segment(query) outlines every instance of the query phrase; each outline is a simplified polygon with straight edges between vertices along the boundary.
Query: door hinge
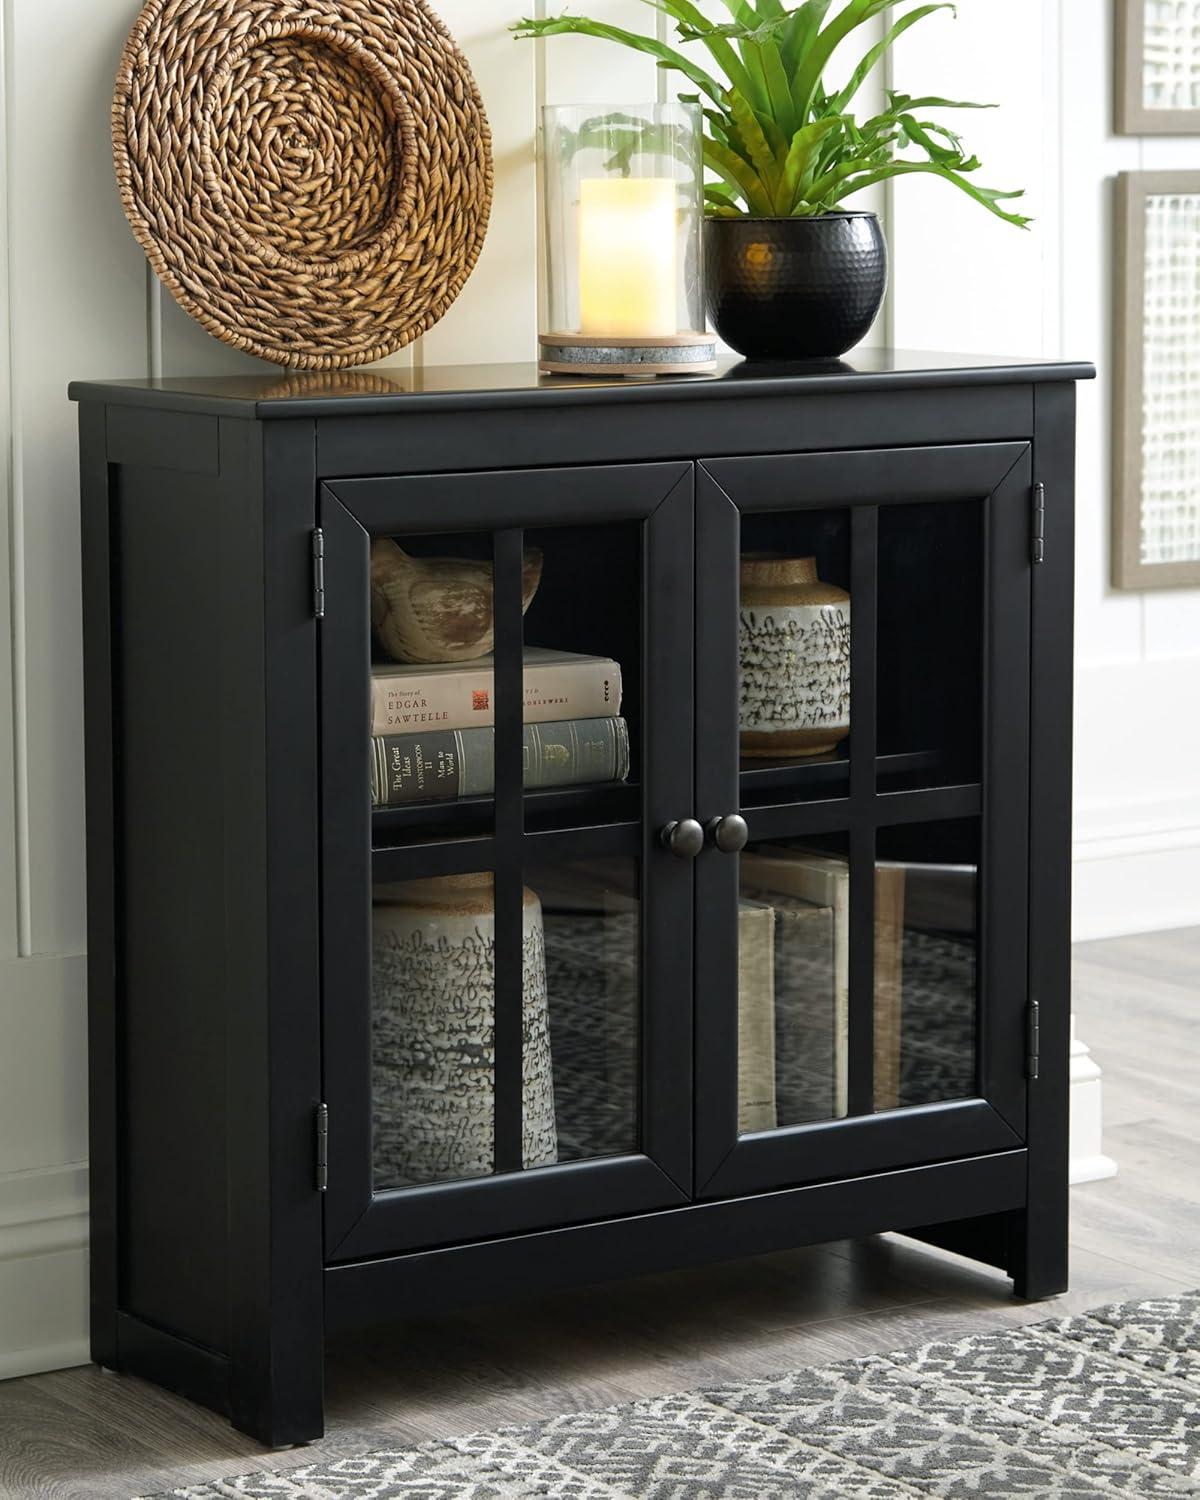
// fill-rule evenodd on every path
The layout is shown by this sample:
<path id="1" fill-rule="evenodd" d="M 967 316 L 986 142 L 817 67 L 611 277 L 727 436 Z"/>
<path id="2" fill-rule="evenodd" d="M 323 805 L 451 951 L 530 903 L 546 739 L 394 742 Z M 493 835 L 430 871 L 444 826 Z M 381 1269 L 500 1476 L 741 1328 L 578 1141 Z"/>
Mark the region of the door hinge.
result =
<path id="1" fill-rule="evenodd" d="M 312 531 L 312 596 L 314 617 L 320 619 L 324 617 L 325 609 L 325 559 L 323 530 L 318 527 Z"/>
<path id="2" fill-rule="evenodd" d="M 1038 1000 L 1031 1000 L 1028 1004 L 1026 1012 L 1026 1077 L 1031 1080 L 1037 1080 L 1039 1076 L 1040 1052 L 1040 1009 Z"/>
<path id="3" fill-rule="evenodd" d="M 1031 549 L 1033 564 L 1042 564 L 1045 558 L 1045 485 L 1041 481 L 1033 485 L 1031 502 L 1032 510 Z"/>
<path id="4" fill-rule="evenodd" d="M 328 1105 L 320 1102 L 315 1111 L 315 1169 L 316 1191 L 325 1192 L 328 1186 Z"/>

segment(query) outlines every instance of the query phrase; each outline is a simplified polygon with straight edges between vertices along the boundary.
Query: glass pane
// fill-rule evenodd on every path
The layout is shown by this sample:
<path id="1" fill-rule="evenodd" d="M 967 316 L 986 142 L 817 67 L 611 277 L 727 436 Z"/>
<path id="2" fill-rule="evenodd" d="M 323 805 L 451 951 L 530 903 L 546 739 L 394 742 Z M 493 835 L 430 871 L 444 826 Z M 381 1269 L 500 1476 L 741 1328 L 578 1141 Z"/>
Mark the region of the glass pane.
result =
<path id="1" fill-rule="evenodd" d="M 800 511 L 792 513 L 744 514 L 741 531 L 739 633 L 741 777 L 743 805 L 837 795 L 846 787 L 850 704 L 849 515 L 844 511 Z"/>
<path id="2" fill-rule="evenodd" d="M 494 920 L 491 876 L 483 874 L 464 878 L 376 885 L 372 896 L 372 1045 L 373 1151 L 377 1188 L 481 1175 L 491 1172 L 493 1136 Z"/>
<path id="3" fill-rule="evenodd" d="M 526 870 L 527 885 L 538 894 L 542 914 L 558 1160 L 567 1161 L 630 1152 L 638 1148 L 639 1037 L 640 1019 L 639 905 L 636 860 L 604 857 L 593 861 L 535 862 Z"/>
<path id="4" fill-rule="evenodd" d="M 372 1060 L 374 1181 L 376 1190 L 488 1176 L 494 1168 L 495 919 L 492 875 L 480 873 L 374 886 L 372 949 Z M 605 859 L 592 862 L 539 862 L 526 869 L 522 940 L 523 1012 L 523 1167 L 633 1151 L 638 1140 L 639 906 L 635 860 Z"/>
<path id="5" fill-rule="evenodd" d="M 976 1095 L 977 976 L 979 941 L 979 820 L 967 820 L 880 830 L 877 879 L 875 1096 L 877 1109 L 910 1106 Z"/>
<path id="6" fill-rule="evenodd" d="M 576 788 L 579 796 L 526 798 L 526 828 L 532 830 L 556 826 L 555 802 L 568 806 L 567 824 L 637 817 L 641 751 L 641 525 L 636 523 L 531 530 L 526 533 L 526 547 L 540 559 L 540 584 L 524 619 L 526 791 Z"/>
<path id="7" fill-rule="evenodd" d="M 848 1057 L 849 869 L 844 835 L 821 839 L 821 847 L 795 842 L 752 844 L 741 857 L 741 900 L 739 910 L 739 1045 L 738 1066 L 739 1130 L 744 1133 L 845 1116 L 848 1106 Z"/>
<path id="8" fill-rule="evenodd" d="M 983 502 L 967 501 L 880 506 L 878 525 L 878 723 L 879 785 L 881 790 L 975 782 L 980 776 L 982 710 L 984 577 Z"/>
<path id="9" fill-rule="evenodd" d="M 495 705 L 493 662 L 494 577 L 491 533 L 457 533 L 440 536 L 390 536 L 373 538 L 371 549 L 371 613 L 373 637 L 371 672 L 371 769 L 373 805 L 383 813 L 380 823 L 398 822 L 427 836 L 462 825 L 460 804 L 491 796 L 494 789 L 493 732 Z M 527 554 L 524 587 L 527 598 L 537 586 L 537 559 Z M 475 819 L 490 822 L 490 810 L 475 803 Z"/>

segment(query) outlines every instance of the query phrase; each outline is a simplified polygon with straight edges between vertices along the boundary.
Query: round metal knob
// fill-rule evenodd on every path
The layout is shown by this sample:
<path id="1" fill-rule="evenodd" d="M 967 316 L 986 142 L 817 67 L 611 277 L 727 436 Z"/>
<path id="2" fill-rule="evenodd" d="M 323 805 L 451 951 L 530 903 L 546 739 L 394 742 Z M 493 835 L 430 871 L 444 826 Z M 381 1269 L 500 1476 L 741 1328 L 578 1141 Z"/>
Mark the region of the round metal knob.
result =
<path id="1" fill-rule="evenodd" d="M 661 829 L 659 837 L 664 848 L 677 857 L 688 859 L 695 858 L 701 851 L 704 845 L 704 831 L 699 822 L 691 818 L 670 822 Z"/>
<path id="2" fill-rule="evenodd" d="M 746 820 L 737 813 L 711 819 L 706 828 L 706 835 L 719 851 L 726 853 L 736 853 L 745 848 L 749 838 L 749 830 Z"/>

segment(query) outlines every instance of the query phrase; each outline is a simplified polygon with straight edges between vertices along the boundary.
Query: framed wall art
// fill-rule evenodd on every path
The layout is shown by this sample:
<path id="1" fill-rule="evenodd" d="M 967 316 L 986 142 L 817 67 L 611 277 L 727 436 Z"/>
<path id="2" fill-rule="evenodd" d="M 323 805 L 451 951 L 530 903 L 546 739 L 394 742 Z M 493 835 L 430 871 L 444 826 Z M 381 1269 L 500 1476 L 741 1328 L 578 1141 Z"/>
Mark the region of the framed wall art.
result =
<path id="1" fill-rule="evenodd" d="M 1116 78 L 1115 89 L 1117 132 L 1124 134 L 1200 134 L 1200 0 L 1117 0 Z"/>
<path id="2" fill-rule="evenodd" d="M 1127 173 L 1118 178 L 1117 199 L 1113 507 L 1113 584 L 1119 588 L 1200 586 L 1200 170 Z"/>

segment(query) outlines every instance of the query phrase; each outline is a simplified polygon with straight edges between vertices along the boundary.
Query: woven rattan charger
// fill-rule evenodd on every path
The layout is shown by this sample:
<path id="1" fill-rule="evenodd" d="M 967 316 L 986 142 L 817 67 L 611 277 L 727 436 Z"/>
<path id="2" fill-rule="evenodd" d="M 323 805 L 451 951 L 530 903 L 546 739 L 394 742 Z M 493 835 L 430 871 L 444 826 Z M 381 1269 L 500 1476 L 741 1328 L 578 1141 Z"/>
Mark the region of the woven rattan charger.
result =
<path id="1" fill-rule="evenodd" d="M 123 208 L 155 271 L 180 304 L 212 334 L 246 352 L 288 367 L 326 369 L 369 363 L 406 345 L 436 322 L 453 302 L 478 259 L 493 193 L 490 133 L 477 87 L 464 58 L 425 0 L 337 0 L 318 9 L 297 0 L 149 0 L 129 36 L 119 69 L 113 108 L 114 159 Z"/>

